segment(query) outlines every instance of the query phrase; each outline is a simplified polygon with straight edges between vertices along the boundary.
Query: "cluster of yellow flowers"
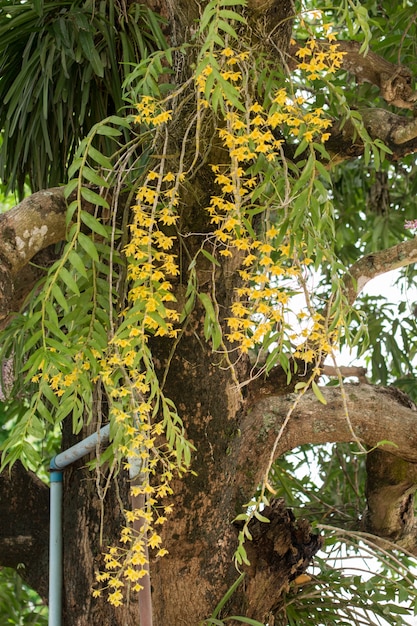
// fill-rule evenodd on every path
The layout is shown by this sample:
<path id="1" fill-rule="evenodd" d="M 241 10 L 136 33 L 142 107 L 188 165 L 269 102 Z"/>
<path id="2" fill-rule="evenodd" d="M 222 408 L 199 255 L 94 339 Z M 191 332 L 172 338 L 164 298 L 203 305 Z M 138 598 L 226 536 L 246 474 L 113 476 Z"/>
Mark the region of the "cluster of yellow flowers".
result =
<path id="1" fill-rule="evenodd" d="M 297 50 L 296 55 L 302 60 L 298 65 L 298 69 L 306 73 L 309 80 L 313 81 L 318 79 L 324 75 L 333 74 L 340 69 L 345 52 L 341 51 L 338 43 L 334 43 L 336 39 L 335 35 L 331 30 L 331 23 L 323 24 L 323 28 L 327 41 L 325 45 L 321 44 L 313 37 L 308 40 L 305 45 Z"/>
<path id="2" fill-rule="evenodd" d="M 306 100 L 302 95 L 290 98 L 286 90 L 282 88 L 277 91 L 272 100 L 272 105 L 267 112 L 257 101 L 249 107 L 249 112 L 254 114 L 249 118 L 236 111 L 230 110 L 228 116 L 228 128 L 220 130 L 220 135 L 229 149 L 232 156 L 243 162 L 255 158 L 260 154 L 265 154 L 266 159 L 271 162 L 280 155 L 278 151 L 284 141 L 275 136 L 274 132 L 276 128 L 282 129 L 287 127 L 290 135 L 303 138 L 309 143 L 318 140 L 324 143 L 329 137 L 329 133 L 324 132 L 332 123 L 330 119 L 326 117 L 322 108 L 317 108 L 312 112 L 302 107 Z"/>
<path id="3" fill-rule="evenodd" d="M 159 182 L 158 173 L 150 172 L 145 185 L 140 188 L 137 196 L 138 204 L 133 207 L 134 218 L 131 227 L 131 239 L 125 249 L 125 253 L 129 260 L 128 269 L 128 279 L 132 282 L 127 299 L 138 307 L 143 306 L 141 327 L 136 325 L 130 331 L 130 335 L 151 332 L 157 335 L 164 335 L 175 336 L 176 332 L 173 325 L 179 318 L 178 312 L 166 304 L 176 301 L 172 293 L 171 278 L 179 274 L 175 255 L 170 252 L 173 245 L 174 238 L 166 235 L 158 226 L 174 224 L 178 217 L 173 208 L 174 198 L 170 198 L 171 206 L 158 207 L 162 196 L 169 197 L 172 189 L 161 191 L 152 186 L 151 182 L 155 179 Z M 171 180 L 171 172 L 163 177 L 163 182 Z M 127 312 L 131 315 L 131 309 Z"/>
<path id="4" fill-rule="evenodd" d="M 238 250 L 242 255 L 240 275 L 245 285 L 236 289 L 237 300 L 232 306 L 232 317 L 227 318 L 230 331 L 226 337 L 231 343 L 236 342 L 241 350 L 245 352 L 262 342 L 267 335 L 283 331 L 284 313 L 290 301 L 289 289 L 284 287 L 286 279 L 296 280 L 299 270 L 288 262 L 289 247 L 287 243 L 276 244 L 275 240 L 279 230 L 273 225 L 269 225 L 262 239 L 257 238 L 249 225 L 247 209 L 252 208 L 250 203 L 253 185 L 257 183 L 256 177 L 245 177 L 235 155 L 231 159 L 232 167 L 228 174 L 219 174 L 219 166 L 212 166 L 216 174 L 216 181 L 223 191 L 223 195 L 213 196 L 209 208 L 212 221 L 217 227 L 214 233 L 222 246 L 219 255 L 230 256 Z M 233 201 L 226 199 L 231 195 L 237 199 Z M 310 261 L 304 259 L 305 265 Z"/>
<path id="5" fill-rule="evenodd" d="M 131 548 L 125 550 L 119 547 L 111 547 L 109 551 L 104 557 L 106 571 L 95 574 L 97 583 L 104 583 L 109 592 L 108 599 L 109 603 L 117 607 L 123 604 L 123 595 L 122 590 L 127 583 L 131 590 L 137 592 L 143 589 L 143 585 L 139 581 L 149 573 L 147 568 L 148 560 L 145 550 L 145 542 L 150 547 L 154 548 L 158 546 L 161 540 L 159 536 L 154 532 L 151 537 L 145 539 L 144 537 L 132 539 L 129 528 L 123 528 L 121 541 L 132 542 Z M 93 597 L 99 597 L 104 589 L 98 588 L 93 590 Z M 160 549 L 157 554 L 162 556 L 168 552 L 164 549 Z"/>
<path id="6" fill-rule="evenodd" d="M 65 390 L 76 384 L 78 377 L 82 370 L 86 370 L 90 369 L 90 363 L 87 361 L 82 362 L 81 366 L 78 364 L 67 373 L 62 370 L 50 365 L 46 366 L 46 360 L 44 359 L 38 364 L 38 373 L 31 378 L 31 381 L 36 383 L 42 380 L 43 381 L 48 383 L 56 396 L 61 397 L 65 392 Z M 75 357 L 75 362 L 80 363 L 83 359 L 83 355 L 80 351 Z M 50 347 L 48 351 L 51 353 L 56 353 L 56 349 Z"/>
<path id="7" fill-rule="evenodd" d="M 329 133 L 323 132 L 332 124 L 321 107 L 310 110 L 303 95 L 290 95 L 285 87 L 273 93 L 267 105 L 249 98 L 247 86 L 244 84 L 246 53 L 235 53 L 230 47 L 217 54 L 218 63 L 227 68 L 219 74 L 243 95 L 246 104 L 241 111 L 225 93 L 225 107 L 224 124 L 219 130 L 219 135 L 228 154 L 225 165 L 212 165 L 220 193 L 212 197 L 208 209 L 222 256 L 236 256 L 236 250 L 241 253 L 241 267 L 239 271 L 244 285 L 236 290 L 237 300 L 232 306 L 232 315 L 228 320 L 230 331 L 226 338 L 245 352 L 273 336 L 278 340 L 283 341 L 285 329 L 284 317 L 301 274 L 312 261 L 305 252 L 305 244 L 295 244 L 290 232 L 281 232 L 287 211 L 286 207 L 269 207 L 269 195 L 275 193 L 272 182 L 266 183 L 265 172 L 269 166 L 281 171 L 285 160 L 282 150 L 283 141 L 278 131 L 286 127 L 290 135 L 303 139 L 307 145 L 315 141 L 322 143 L 328 139 Z M 206 92 L 208 78 L 212 72 L 208 64 L 197 79 L 197 88 L 202 94 Z M 264 212 L 262 232 L 255 232 L 251 225 L 257 207 Z M 338 60 L 331 56 L 333 65 Z"/>
<path id="8" fill-rule="evenodd" d="M 141 504 L 130 511 L 125 511 L 126 524 L 121 533 L 121 546 L 111 547 L 104 560 L 104 571 L 96 573 L 96 580 L 109 590 L 108 602 L 116 606 L 122 604 L 124 587 L 127 583 L 133 591 L 140 591 L 142 587 L 140 580 L 147 575 L 148 548 L 157 549 L 156 556 L 164 556 L 168 551 L 160 545 L 162 540 L 155 528 L 164 523 L 172 509 L 171 505 L 162 506 L 161 500 L 172 493 L 170 483 L 175 473 L 186 472 L 188 463 L 180 460 L 178 453 L 178 441 L 184 448 L 188 445 L 178 427 L 180 421 L 173 408 L 160 393 L 148 345 L 148 336 L 176 337 L 178 330 L 179 312 L 174 308 L 175 298 L 172 292 L 172 281 L 179 272 L 176 256 L 172 251 L 175 238 L 166 234 L 166 230 L 177 222 L 178 189 L 185 175 L 162 171 L 149 171 L 143 184 L 138 190 L 130 227 L 131 235 L 124 252 L 128 261 L 127 274 L 129 285 L 127 296 L 128 305 L 120 315 L 120 323 L 109 345 L 109 352 L 101 361 L 100 376 L 112 401 L 110 415 L 117 425 L 118 451 L 125 460 L 124 467 L 137 477 L 130 491 L 134 502 L 141 497 Z M 138 114 L 135 121 L 155 128 L 169 120 L 170 113 L 161 109 L 157 101 L 145 96 L 137 106 Z M 168 428 L 177 431 L 177 439 L 168 436 Z M 94 590 L 95 596 L 101 593 L 102 587 Z"/>
<path id="9" fill-rule="evenodd" d="M 104 559 L 105 571 L 96 573 L 96 582 L 103 583 L 111 590 L 108 597 L 109 602 L 117 606 L 122 603 L 121 589 L 128 581 L 133 591 L 139 591 L 142 587 L 139 581 L 146 574 L 147 548 L 158 548 L 156 556 L 164 556 L 168 551 L 160 547 L 161 537 L 155 530 L 155 526 L 164 523 L 172 509 L 171 505 L 163 506 L 161 500 L 172 493 L 170 482 L 178 466 L 174 459 L 175 455 L 165 441 L 165 421 L 154 421 L 155 411 L 150 398 L 152 394 L 152 386 L 149 380 L 150 372 L 139 371 L 135 366 L 140 359 L 140 346 L 129 346 L 126 354 L 121 347 L 117 358 L 102 359 L 102 378 L 111 399 L 110 415 L 117 426 L 118 451 L 125 460 L 124 469 L 129 470 L 136 483 L 131 488 L 131 493 L 134 503 L 138 496 L 142 496 L 141 505 L 125 512 L 126 524 L 121 533 L 121 542 L 123 546 L 111 547 Z M 117 347 L 124 342 L 116 338 L 113 342 L 117 354 Z M 95 589 L 95 595 L 99 595 L 102 589 Z M 132 351 L 135 357 L 130 360 Z M 133 527 L 138 520 L 140 524 Z"/>
<path id="10" fill-rule="evenodd" d="M 293 353 L 294 358 L 300 359 L 306 363 L 311 363 L 315 361 L 319 355 L 319 360 L 326 355 L 331 354 L 333 350 L 334 341 L 337 331 L 337 327 L 329 332 L 329 322 L 320 312 L 316 312 L 311 315 L 307 325 L 296 334 L 290 334 L 289 339 L 297 344 L 296 348 Z M 300 323 L 306 318 L 306 314 L 302 311 L 297 316 Z"/>
<path id="11" fill-rule="evenodd" d="M 172 116 L 172 112 L 160 107 L 158 100 L 151 96 L 145 95 L 136 106 L 138 113 L 134 121 L 139 124 L 143 123 L 149 126 L 157 127 L 167 122 Z"/>
<path id="12" fill-rule="evenodd" d="M 160 494 L 155 494 L 152 486 L 148 484 L 138 487 L 132 487 L 132 495 L 136 496 L 141 492 L 146 498 L 146 506 L 125 512 L 128 525 L 122 528 L 119 546 L 112 546 L 104 556 L 104 571 L 96 572 L 96 581 L 101 585 L 92 591 L 95 597 L 99 597 L 104 589 L 109 590 L 108 601 L 115 606 L 120 606 L 123 602 L 123 588 L 128 586 L 131 591 L 138 592 L 144 588 L 140 581 L 149 574 L 149 564 L 148 549 L 155 549 L 157 557 L 162 557 L 169 552 L 161 546 L 162 540 L 155 527 L 164 523 L 172 510 L 172 506 L 168 505 L 164 507 L 155 508 L 159 498 L 164 497 Z M 164 494 L 172 493 L 171 488 L 165 485 Z M 135 528 L 131 527 L 135 523 Z"/>

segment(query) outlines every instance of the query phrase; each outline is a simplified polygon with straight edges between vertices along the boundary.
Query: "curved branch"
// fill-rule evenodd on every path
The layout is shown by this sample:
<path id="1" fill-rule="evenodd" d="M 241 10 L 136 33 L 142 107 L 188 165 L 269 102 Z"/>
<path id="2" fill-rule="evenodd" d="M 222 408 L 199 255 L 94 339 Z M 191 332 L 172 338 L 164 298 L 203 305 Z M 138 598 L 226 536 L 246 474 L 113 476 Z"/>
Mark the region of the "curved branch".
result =
<path id="1" fill-rule="evenodd" d="M 346 292 L 349 303 L 353 303 L 365 286 L 371 279 L 388 272 L 417 262 L 417 237 L 380 251 L 369 254 L 361 258 L 351 266 L 346 282 Z"/>
<path id="2" fill-rule="evenodd" d="M 0 216 L 0 258 L 7 258 L 10 275 L 15 276 L 26 265 L 36 253 L 50 245 L 62 240 L 65 236 L 66 227 L 64 218 L 67 206 L 62 187 L 58 187 L 37 192 L 26 198 L 18 205 Z"/>
<path id="3" fill-rule="evenodd" d="M 360 52 L 361 44 L 355 41 L 337 41 L 338 50 L 344 53 L 342 60 L 342 67 L 355 76 L 359 82 L 367 82 L 373 84 L 379 88 L 381 95 L 388 104 L 401 108 L 413 109 L 417 98 L 417 93 L 412 88 L 412 72 L 406 67 L 392 63 L 370 50 L 365 53 Z"/>
<path id="4" fill-rule="evenodd" d="M 416 118 L 397 115 L 387 110 L 379 108 L 361 109 L 362 122 L 372 140 L 380 139 L 391 151 L 385 157 L 391 161 L 396 161 L 417 151 L 417 122 Z M 330 166 L 332 166 L 344 160 L 358 157 L 364 153 L 364 144 L 357 132 L 351 120 L 347 119 L 340 123 L 336 121 L 329 130 L 330 136 L 325 143 L 326 149 L 331 156 Z"/>
<path id="5" fill-rule="evenodd" d="M 310 390 L 301 398 L 296 394 L 263 396 L 259 395 L 248 409 L 241 426 L 241 435 L 234 449 L 238 460 L 234 479 L 239 488 L 253 489 L 265 479 L 267 460 L 263 450 L 271 450 L 276 443 L 275 459 L 303 444 L 316 444 L 359 441 L 363 446 L 376 447 L 381 441 L 390 442 L 378 447 L 376 453 L 368 461 L 368 482 L 367 493 L 369 508 L 366 518 L 366 528 L 380 537 L 396 541 L 399 545 L 417 554 L 417 527 L 412 510 L 414 494 L 417 488 L 417 409 L 405 394 L 394 388 L 375 387 L 367 384 L 345 384 L 343 390 L 337 386 L 320 388 L 327 404 L 321 404 Z M 287 424 L 279 441 L 275 441 L 286 419 Z"/>
<path id="6" fill-rule="evenodd" d="M 345 384 L 343 391 L 338 387 L 322 387 L 321 391 L 326 401 L 326 405 L 321 404 L 310 390 L 301 398 L 296 394 L 266 396 L 261 393 L 254 399 L 245 414 L 240 427 L 241 437 L 235 443 L 235 452 L 238 462 L 235 479 L 237 485 L 244 485 L 253 490 L 264 479 L 265 463 L 261 462 L 263 450 L 271 450 L 281 426 L 298 397 L 297 404 L 276 447 L 276 458 L 303 444 L 319 444 L 333 442 L 352 442 L 356 438 L 364 445 L 373 447 L 382 441 L 390 441 L 393 445 L 385 445 L 380 448 L 411 463 L 417 463 L 417 410 L 404 403 L 404 395 L 394 388 L 376 387 L 365 384 Z M 342 392 L 346 394 L 347 419 Z"/>
<path id="7" fill-rule="evenodd" d="M 29 262 L 49 246 L 63 240 L 66 233 L 65 215 L 67 206 L 64 196 L 62 187 L 37 192 L 25 199 L 18 205 L 0 216 L 0 320 L 5 320 L 12 311 L 18 309 L 22 301 L 41 274 L 35 269 L 28 267 Z"/>

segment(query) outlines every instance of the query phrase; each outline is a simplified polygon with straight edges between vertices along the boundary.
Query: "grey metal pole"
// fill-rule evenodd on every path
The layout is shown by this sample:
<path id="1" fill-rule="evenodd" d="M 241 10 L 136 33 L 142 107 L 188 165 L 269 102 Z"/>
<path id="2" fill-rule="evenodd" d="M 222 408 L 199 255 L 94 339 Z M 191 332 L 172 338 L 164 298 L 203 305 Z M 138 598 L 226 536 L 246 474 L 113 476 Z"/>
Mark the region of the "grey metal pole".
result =
<path id="1" fill-rule="evenodd" d="M 62 471 L 52 471 L 50 479 L 50 527 L 49 550 L 49 603 L 48 626 L 61 626 L 62 614 L 62 478 Z"/>
<path id="2" fill-rule="evenodd" d="M 49 609 L 48 626 L 61 626 L 62 620 L 62 584 L 63 580 L 62 567 L 62 489 L 63 471 L 66 467 L 94 450 L 98 442 L 107 443 L 109 438 L 110 428 L 109 424 L 101 428 L 99 432 L 94 433 L 78 443 L 54 457 L 50 463 L 50 531 L 49 554 Z"/>
<path id="3" fill-rule="evenodd" d="M 94 450 L 99 440 L 105 444 L 109 438 L 110 425 L 108 424 L 101 428 L 99 432 L 95 432 L 81 441 L 64 451 L 55 456 L 51 461 L 50 468 L 52 470 L 61 470 Z"/>

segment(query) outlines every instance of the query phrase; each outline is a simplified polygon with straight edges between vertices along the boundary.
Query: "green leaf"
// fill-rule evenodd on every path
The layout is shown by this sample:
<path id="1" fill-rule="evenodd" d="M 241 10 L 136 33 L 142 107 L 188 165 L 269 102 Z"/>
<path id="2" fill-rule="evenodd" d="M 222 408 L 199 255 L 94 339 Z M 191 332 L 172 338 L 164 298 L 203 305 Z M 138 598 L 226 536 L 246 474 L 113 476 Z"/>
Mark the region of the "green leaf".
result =
<path id="1" fill-rule="evenodd" d="M 86 187 L 81 187 L 81 193 L 82 197 L 88 202 L 94 205 L 100 206 L 104 208 L 109 209 L 109 205 L 107 201 L 101 196 L 97 193 Z"/>
<path id="2" fill-rule="evenodd" d="M 108 232 L 105 226 L 95 217 L 86 211 L 81 211 L 81 214 L 80 214 L 82 222 L 93 232 L 105 238 L 108 236 Z"/>
<path id="3" fill-rule="evenodd" d="M 221 20 L 219 20 L 217 24 L 217 29 L 222 30 L 228 34 L 228 35 L 234 39 L 238 39 L 238 35 L 235 29 L 228 22 Z"/>
<path id="4" fill-rule="evenodd" d="M 110 183 L 102 177 L 94 170 L 87 166 L 82 169 L 82 176 L 87 180 L 94 185 L 98 187 L 103 187 L 108 188 Z"/>
<path id="5" fill-rule="evenodd" d="M 102 124 L 104 125 L 99 125 L 96 129 L 96 134 L 101 135 L 112 137 L 119 137 L 122 133 L 119 129 L 106 125 Z"/>
<path id="6" fill-rule="evenodd" d="M 40 329 L 33 332 L 31 333 L 26 341 L 23 346 L 23 352 L 25 353 L 29 352 L 34 345 L 38 342 L 39 342 L 43 335 L 43 331 Z"/>
<path id="7" fill-rule="evenodd" d="M 320 389 L 315 381 L 312 381 L 312 388 L 313 392 L 316 397 L 322 404 L 326 405 L 327 403 L 327 401 L 323 395 Z"/>
<path id="8" fill-rule="evenodd" d="M 47 422 L 53 424 L 54 420 L 52 415 L 50 411 L 47 407 L 42 400 L 38 399 L 36 403 L 36 410 L 39 415 Z"/>
<path id="9" fill-rule="evenodd" d="M 246 19 L 243 16 L 236 12 L 229 9 L 222 9 L 218 12 L 218 16 L 227 20 L 231 20 L 231 21 L 235 20 L 240 22 L 242 23 L 246 23 Z"/>
<path id="10" fill-rule="evenodd" d="M 54 334 L 59 333 L 59 322 L 56 307 L 51 299 L 47 299 L 44 303 L 45 317 L 46 324 L 49 332 L 53 332 Z"/>
<path id="11" fill-rule="evenodd" d="M 64 267 L 62 267 L 59 272 L 60 277 L 62 280 L 71 291 L 78 296 L 80 296 L 80 293 L 79 288 L 74 278 L 68 270 Z"/>
<path id="12" fill-rule="evenodd" d="M 238 6 L 242 7 L 246 7 L 247 5 L 247 0 L 220 0 L 219 4 L 220 4 L 221 7 L 225 6 L 229 6 L 238 7 Z"/>
<path id="13" fill-rule="evenodd" d="M 211 332 L 212 349 L 217 350 L 220 346 L 222 342 L 222 333 L 221 328 L 219 323 L 217 323 L 212 325 Z"/>
<path id="14" fill-rule="evenodd" d="M 104 68 L 100 58 L 95 47 L 94 41 L 92 35 L 92 33 L 84 30 L 80 30 L 78 35 L 81 46 L 85 55 L 86 59 L 90 62 L 95 74 L 100 77 L 104 77 Z"/>
<path id="15" fill-rule="evenodd" d="M 84 264 L 79 254 L 73 249 L 69 252 L 68 259 L 70 263 L 74 268 L 77 272 L 80 275 L 86 278 L 87 278 L 87 272 Z M 65 307 L 63 307 L 64 309 L 65 311 Z"/>
<path id="16" fill-rule="evenodd" d="M 199 293 L 198 296 L 204 307 L 206 312 L 206 315 L 211 322 L 216 323 L 217 323 L 217 317 L 214 309 L 213 304 L 209 296 L 205 293 Z"/>
<path id="17" fill-rule="evenodd" d="M 97 248 L 93 241 L 88 236 L 81 232 L 78 235 L 78 240 L 77 240 L 79 244 L 85 251 L 92 260 L 97 263 L 99 262 L 99 258 Z"/>
<path id="18" fill-rule="evenodd" d="M 235 560 L 240 564 L 244 563 L 245 565 L 249 566 L 250 562 L 247 556 L 247 553 L 242 543 L 238 546 L 238 547 L 235 553 Z"/>
<path id="19" fill-rule="evenodd" d="M 69 168 L 68 169 L 68 179 L 72 179 L 74 175 L 80 168 L 83 164 L 84 163 L 84 159 L 80 157 L 75 159 L 74 159 Z"/>
<path id="20" fill-rule="evenodd" d="M 245 577 L 245 573 L 242 573 L 227 591 L 215 608 L 210 618 L 212 620 L 216 618 L 220 613 L 223 608 L 226 604 L 231 598 L 239 586 L 243 581 Z"/>
<path id="21" fill-rule="evenodd" d="M 76 178 L 77 179 L 73 179 L 68 182 L 64 189 L 64 197 L 67 199 L 73 192 L 77 187 L 80 181 Z"/>
<path id="22" fill-rule="evenodd" d="M 398 448 L 398 446 L 396 443 L 389 440 L 381 440 L 376 443 L 375 447 L 386 446 L 391 446 L 395 448 Z"/>
<path id="23" fill-rule="evenodd" d="M 305 388 L 307 385 L 307 383 L 305 382 L 300 381 L 299 383 L 298 381 L 294 387 L 294 390 L 297 391 L 298 391 Z"/>
<path id="24" fill-rule="evenodd" d="M 235 621 L 240 622 L 244 624 L 246 624 L 250 626 L 264 626 L 264 624 L 251 618 L 244 617 L 238 616 L 230 616 L 224 620 L 225 622 L 230 621 Z"/>
<path id="25" fill-rule="evenodd" d="M 218 260 L 204 248 L 201 248 L 201 253 L 214 265 L 218 267 L 220 267 L 221 266 Z"/>
<path id="26" fill-rule="evenodd" d="M 75 213 L 78 212 L 79 206 L 78 201 L 74 199 L 69 205 L 67 209 L 66 218 L 66 224 L 68 227 L 71 223 L 73 219 Z M 71 239 L 74 232 L 75 231 L 71 232 L 72 228 L 73 228 L 77 229 L 77 225 L 73 224 L 68 235 L 68 239 Z"/>
<path id="27" fill-rule="evenodd" d="M 112 164 L 109 159 L 94 147 L 91 144 L 88 149 L 88 156 L 91 158 L 105 169 L 112 171 L 113 167 Z"/>
<path id="28" fill-rule="evenodd" d="M 270 523 L 270 520 L 266 517 L 262 515 L 261 514 L 258 510 L 255 510 L 254 512 L 254 516 L 260 521 L 264 523 Z"/>

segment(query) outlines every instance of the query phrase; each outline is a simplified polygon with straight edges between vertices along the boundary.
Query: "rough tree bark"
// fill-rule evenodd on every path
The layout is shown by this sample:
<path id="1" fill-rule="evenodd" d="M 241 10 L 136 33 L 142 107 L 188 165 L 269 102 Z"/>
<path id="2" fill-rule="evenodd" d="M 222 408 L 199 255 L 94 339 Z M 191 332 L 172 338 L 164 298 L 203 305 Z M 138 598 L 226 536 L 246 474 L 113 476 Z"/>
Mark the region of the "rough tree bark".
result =
<path id="1" fill-rule="evenodd" d="M 169 555 L 151 563 L 154 625 L 195 626 L 210 615 L 214 607 L 238 576 L 232 562 L 238 530 L 232 522 L 265 475 L 273 447 L 275 457 L 301 444 L 359 440 L 362 444 L 372 446 L 385 439 L 396 444 L 371 455 L 368 468 L 370 478 L 377 473 L 379 482 L 368 481 L 369 512 L 367 519 L 368 529 L 382 536 L 400 538 L 403 544 L 417 553 L 411 503 L 416 485 L 415 478 L 404 480 L 404 464 L 417 463 L 417 421 L 414 407 L 407 406 L 390 391 L 361 384 L 347 387 L 344 396 L 339 388 L 323 389 L 328 404 L 320 405 L 313 394 L 305 393 L 287 420 L 296 396 L 288 393 L 282 378 L 274 371 L 268 380 L 238 388 L 249 377 L 250 365 L 243 358 L 235 364 L 236 377 L 199 339 L 203 334 L 203 311 L 197 307 L 172 359 L 170 342 L 154 341 L 154 355 L 162 373 L 170 362 L 164 390 L 179 408 L 189 437 L 197 448 L 192 467 L 195 473 L 174 485 L 174 513 L 162 532 Z M 100 542 L 115 542 L 122 519 L 123 502 L 127 503 L 127 481 L 122 472 L 118 478 L 118 490 L 114 486 L 105 494 L 104 515 L 95 477 L 81 462 L 65 473 L 64 518 L 64 626 L 132 626 L 137 623 L 137 603 L 133 598 L 125 608 L 113 609 L 102 599 L 91 599 L 94 568 L 100 565 Z M 272 522 L 267 528 L 254 524 L 247 579 L 227 607 L 228 614 L 241 614 L 263 621 L 273 614 L 291 580 L 305 569 L 322 542 L 303 521 L 295 521 L 282 502 L 275 502 L 267 512 Z M 25 278 L 31 259 L 65 236 L 64 206 L 60 189 L 39 193 L 0 218 L 0 314 L 5 324 L 27 295 L 36 277 Z M 47 489 L 16 465 L 12 497 L 8 498 L 12 483 L 5 473 L 0 479 L 1 519 L 18 520 L 24 508 L 36 506 L 25 500 L 26 489 L 39 495 L 39 509 L 29 525 L 3 524 L 0 539 L 0 564 L 24 563 L 23 577 L 45 597 Z M 346 67 L 353 72 L 361 67 L 360 79 L 372 81 L 390 103 L 408 108 L 415 95 L 407 88 L 408 74 L 374 55 L 362 56 L 358 65 L 358 46 L 346 44 Z M 253 35 L 286 58 L 291 25 L 291 1 L 248 2 Z M 186 38 L 198 16 L 198 4 L 182 0 L 148 0 L 147 4 L 169 19 L 169 35 L 175 46 Z M 386 112 L 379 119 L 378 128 L 369 123 L 369 129 L 378 133 L 388 123 L 384 136 L 399 155 L 417 148 L 417 129 L 414 121 Z M 204 205 L 208 178 L 194 181 L 194 191 L 182 199 L 187 203 L 184 221 L 190 233 L 209 227 L 199 210 Z M 227 317 L 235 275 L 227 259 L 214 277 L 223 320 Z M 341 159 L 361 152 L 361 146 L 352 147 L 352 137 L 335 124 L 330 143 Z M 348 288 L 350 300 L 360 291 L 361 263 L 351 270 L 354 281 Z M 73 442 L 69 425 L 64 427 L 64 448 Z M 382 471 L 381 456 L 390 460 L 392 471 Z M 414 242 L 406 252 L 413 263 L 416 246 Z M 203 288 L 205 266 L 196 268 Z M 201 243 L 188 238 L 190 247 Z M 396 463 L 401 463 L 402 471 L 393 470 Z M 387 270 L 392 258 L 381 269 Z"/>
<path id="2" fill-rule="evenodd" d="M 1 565 L 18 569 L 23 579 L 32 587 L 36 589 L 42 598 L 46 599 L 48 590 L 48 567 L 49 491 L 45 484 L 33 473 L 25 469 L 21 463 L 17 462 L 10 471 L 3 472 L 0 476 L 0 543 Z"/>

